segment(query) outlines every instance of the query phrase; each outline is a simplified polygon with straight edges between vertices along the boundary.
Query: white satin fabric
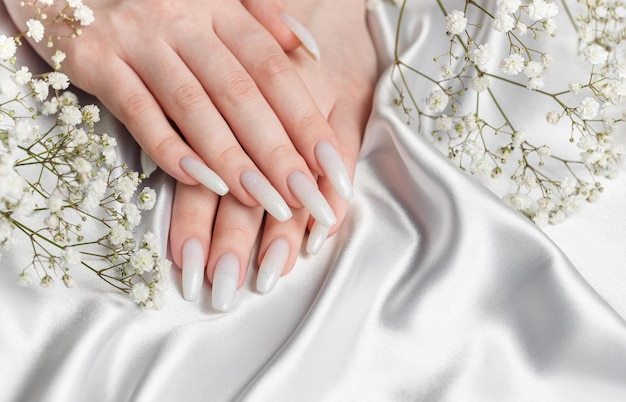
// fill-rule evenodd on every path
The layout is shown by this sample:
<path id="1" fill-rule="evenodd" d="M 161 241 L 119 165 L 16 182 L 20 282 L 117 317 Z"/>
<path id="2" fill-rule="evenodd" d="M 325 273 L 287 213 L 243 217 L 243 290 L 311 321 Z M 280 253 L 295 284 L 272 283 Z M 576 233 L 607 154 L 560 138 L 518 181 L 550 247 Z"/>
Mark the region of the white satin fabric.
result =
<path id="1" fill-rule="evenodd" d="M 173 282 L 163 311 L 143 311 L 87 273 L 77 276 L 77 288 L 21 288 L 15 285 L 28 244 L 18 244 L 0 259 L 0 401 L 463 401 L 626 401 L 626 304 L 624 297 L 624 208 L 625 180 L 615 182 L 604 201 L 559 227 L 547 231 L 582 264 L 586 275 L 612 303 L 605 302 L 546 234 L 507 207 L 489 191 L 459 171 L 409 126 L 390 103 L 392 91 L 387 70 L 382 73 L 374 101 L 374 110 L 366 132 L 355 181 L 355 194 L 346 222 L 316 257 L 301 255 L 295 268 L 266 297 L 254 291 L 255 266 L 237 296 L 231 313 L 223 314 L 210 309 L 210 287 L 205 285 L 198 303 L 182 301 L 179 270 L 172 270 Z M 439 29 L 432 19 L 438 13 L 425 6 L 415 11 L 407 25 L 407 52 L 417 61 L 429 45 L 429 30 Z M 173 189 L 172 180 L 157 172 L 147 183 L 159 191 L 159 203 L 143 225 L 161 235 L 165 247 Z M 383 6 L 370 16 L 382 63 L 388 62 L 395 26 L 395 12 Z M 104 128 L 118 137 L 123 158 L 138 169 L 139 150 L 120 124 L 105 112 Z M 4 12 L 1 25 L 7 33 L 13 30 Z"/>

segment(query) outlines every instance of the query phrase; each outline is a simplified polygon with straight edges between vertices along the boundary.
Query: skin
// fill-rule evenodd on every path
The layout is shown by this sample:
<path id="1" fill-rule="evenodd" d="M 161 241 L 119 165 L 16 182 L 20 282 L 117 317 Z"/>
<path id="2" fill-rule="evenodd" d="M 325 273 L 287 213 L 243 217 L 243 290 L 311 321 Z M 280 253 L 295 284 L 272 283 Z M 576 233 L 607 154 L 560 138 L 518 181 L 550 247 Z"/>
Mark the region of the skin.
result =
<path id="1" fill-rule="evenodd" d="M 348 169 L 353 176 L 366 122 L 369 115 L 376 74 L 376 58 L 365 20 L 364 1 L 348 1 L 290 0 L 283 2 L 286 11 L 306 26 L 315 38 L 320 48 L 322 56 L 320 62 L 314 62 L 300 48 L 287 53 L 308 88 L 335 134 Z M 182 266 L 181 252 L 184 241 L 192 236 L 200 239 L 206 250 L 207 278 L 212 280 L 216 263 L 220 256 L 226 253 L 233 253 L 239 257 L 240 266 L 239 287 L 244 283 L 252 250 L 260 230 L 262 231 L 257 264 L 261 262 L 270 243 L 279 236 L 288 241 L 291 250 L 283 274 L 289 272 L 296 262 L 307 228 L 312 222 L 306 210 L 300 209 L 294 210 L 294 217 L 286 222 L 280 223 L 267 214 L 262 228 L 263 210 L 259 208 L 249 208 L 234 198 L 227 196 L 220 199 L 201 188 L 178 182 L 170 233 L 171 249 L 176 265 Z M 333 234 L 345 217 L 348 202 L 340 198 L 325 177 L 318 177 L 318 185 L 337 215 L 338 223 L 330 230 Z"/>

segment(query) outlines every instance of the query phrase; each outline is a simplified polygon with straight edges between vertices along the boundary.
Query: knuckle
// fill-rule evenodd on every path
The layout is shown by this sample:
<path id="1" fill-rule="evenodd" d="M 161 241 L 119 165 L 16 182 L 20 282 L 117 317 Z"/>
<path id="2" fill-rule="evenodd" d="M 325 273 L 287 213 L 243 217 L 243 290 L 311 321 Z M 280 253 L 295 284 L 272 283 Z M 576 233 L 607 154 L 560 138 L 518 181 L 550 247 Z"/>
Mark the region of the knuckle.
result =
<path id="1" fill-rule="evenodd" d="M 229 145 L 224 148 L 217 151 L 216 158 L 219 161 L 224 162 L 228 161 L 230 163 L 236 161 L 240 159 L 242 154 L 242 151 L 240 147 L 236 145 Z"/>
<path id="2" fill-rule="evenodd" d="M 322 116 L 318 114 L 307 113 L 302 115 L 297 118 L 296 127 L 297 132 L 311 132 L 311 130 L 319 130 L 321 124 L 324 120 Z"/>
<path id="3" fill-rule="evenodd" d="M 273 164 L 283 161 L 290 160 L 293 155 L 295 155 L 295 151 L 292 146 L 285 144 L 279 144 L 272 147 L 269 151 L 268 155 L 267 160 Z"/>
<path id="4" fill-rule="evenodd" d="M 227 226 L 222 228 L 222 232 L 220 235 L 224 238 L 229 239 L 229 243 L 234 244 L 246 244 L 252 235 L 249 229 L 242 224 L 238 222 L 232 222 Z"/>
<path id="5" fill-rule="evenodd" d="M 131 124 L 136 122 L 140 122 L 149 112 L 153 108 L 153 103 L 151 97 L 147 95 L 138 93 L 134 93 L 127 96 L 125 101 L 123 103 L 124 107 L 120 108 L 123 115 L 123 120 L 127 123 Z"/>
<path id="6" fill-rule="evenodd" d="M 291 70 L 292 66 L 291 64 L 284 54 L 275 53 L 267 56 L 259 65 L 259 73 L 262 79 L 273 81 L 278 80 L 285 75 Z"/>
<path id="7" fill-rule="evenodd" d="M 187 112 L 196 112 L 206 107 L 208 98 L 204 90 L 197 85 L 189 84 L 183 84 L 174 89 L 172 93 L 172 99 L 176 108 Z"/>
<path id="8" fill-rule="evenodd" d="M 180 138 L 176 136 L 171 136 L 169 135 L 162 138 L 157 139 L 153 145 L 153 149 L 154 155 L 161 155 L 163 158 L 163 160 L 171 160 L 167 157 L 171 152 L 173 150 L 177 148 L 176 146 L 180 140 Z"/>
<path id="9" fill-rule="evenodd" d="M 223 82 L 224 84 L 224 90 L 223 92 L 230 95 L 232 99 L 238 102 L 248 100 L 254 97 L 259 92 L 255 84 L 247 74 L 237 71 L 232 71 L 225 74 Z"/>

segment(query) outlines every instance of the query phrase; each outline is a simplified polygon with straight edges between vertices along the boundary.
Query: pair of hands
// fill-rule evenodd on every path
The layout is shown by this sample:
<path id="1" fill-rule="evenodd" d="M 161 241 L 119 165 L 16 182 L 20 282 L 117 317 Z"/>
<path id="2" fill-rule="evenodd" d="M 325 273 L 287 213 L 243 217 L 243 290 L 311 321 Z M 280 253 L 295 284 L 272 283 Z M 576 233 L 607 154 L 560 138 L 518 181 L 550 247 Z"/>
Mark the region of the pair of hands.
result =
<path id="1" fill-rule="evenodd" d="M 281 274 L 289 271 L 295 263 L 308 225 L 311 231 L 306 249 L 313 254 L 344 219 L 361 138 L 368 115 L 375 76 L 376 60 L 365 22 L 365 8 L 363 0 L 336 1 L 330 0 L 279 0 L 179 0 L 175 2 L 158 0 L 92 0 L 85 3 L 94 10 L 95 22 L 77 39 L 59 43 L 68 56 L 63 68 L 75 85 L 96 96 L 126 126 L 140 145 L 161 168 L 178 180 L 172 214 L 170 245 L 174 262 L 183 269 L 183 294 L 188 301 L 196 299 L 205 275 L 213 284 L 213 307 L 223 311 L 230 309 L 236 289 L 243 284 L 253 247 L 267 210 L 259 251 L 257 287 L 263 293 L 270 291 Z M 321 51 L 321 61 L 315 62 L 305 52 L 282 14 L 283 7 L 312 33 Z M 20 14 L 19 2 L 5 1 L 15 20 L 28 19 Z M 46 60 L 50 60 L 50 50 L 41 45 L 35 47 Z"/>

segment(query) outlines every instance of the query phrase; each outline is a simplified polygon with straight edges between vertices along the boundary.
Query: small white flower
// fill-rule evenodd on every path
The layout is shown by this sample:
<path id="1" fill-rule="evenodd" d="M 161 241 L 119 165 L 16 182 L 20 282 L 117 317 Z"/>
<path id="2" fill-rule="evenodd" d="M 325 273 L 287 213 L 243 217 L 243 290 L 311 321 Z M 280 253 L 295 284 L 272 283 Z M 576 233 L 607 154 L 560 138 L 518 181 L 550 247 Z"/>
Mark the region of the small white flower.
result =
<path id="1" fill-rule="evenodd" d="M 28 67 L 24 66 L 21 67 L 21 68 L 14 73 L 13 77 L 17 85 L 24 85 L 28 84 L 31 80 L 32 79 L 32 75 L 30 72 Z"/>
<path id="2" fill-rule="evenodd" d="M 498 0 L 497 3 L 497 9 L 499 13 L 506 13 L 511 14 L 517 12 L 519 8 L 521 5 L 521 0 Z"/>
<path id="3" fill-rule="evenodd" d="M 504 33 L 508 32 L 512 30 L 516 27 L 516 20 L 510 15 L 506 13 L 498 13 L 495 19 L 494 18 L 492 26 L 494 30 Z"/>
<path id="4" fill-rule="evenodd" d="M 543 64 L 544 68 L 547 68 L 552 65 L 554 61 L 553 57 L 549 54 L 547 53 L 543 53 L 541 56 L 541 63 Z"/>
<path id="5" fill-rule="evenodd" d="M 42 80 L 38 79 L 31 81 L 31 83 L 32 89 L 36 100 L 42 102 L 48 97 L 49 91 L 49 87 L 48 83 Z"/>
<path id="6" fill-rule="evenodd" d="M 595 118 L 598 114 L 600 106 L 598 102 L 592 97 L 586 97 L 581 103 L 577 109 L 580 114 L 581 118 L 585 120 L 590 120 Z"/>
<path id="7" fill-rule="evenodd" d="M 133 299 L 135 303 L 140 304 L 148 302 L 150 297 L 150 290 L 148 286 L 140 282 L 141 283 L 134 284 L 131 289 L 131 294 Z"/>
<path id="8" fill-rule="evenodd" d="M 494 47 L 489 43 L 485 43 L 487 44 L 482 44 L 477 47 L 472 53 L 472 60 L 476 65 L 480 67 L 484 67 L 493 58 L 494 52 Z"/>
<path id="9" fill-rule="evenodd" d="M 64 284 L 67 288 L 71 288 L 74 287 L 75 283 L 74 280 L 69 274 L 65 273 L 62 277 L 63 282 Z"/>
<path id="10" fill-rule="evenodd" d="M 115 191 L 123 202 L 129 202 L 136 190 L 139 183 L 138 179 L 138 175 L 134 172 L 121 176 L 117 181 L 115 185 Z"/>
<path id="11" fill-rule="evenodd" d="M 584 54 L 585 60 L 589 63 L 593 65 L 597 65 L 602 64 L 606 62 L 609 54 L 607 50 L 603 47 L 597 44 L 592 44 L 584 50 Z"/>
<path id="12" fill-rule="evenodd" d="M 536 151 L 537 153 L 541 158 L 550 156 L 551 154 L 551 148 L 548 146 L 546 145 L 542 145 L 544 146 L 540 146 Z"/>
<path id="13" fill-rule="evenodd" d="M 63 106 L 58 116 L 60 121 L 69 126 L 74 126 L 80 124 L 82 121 L 82 114 L 79 108 L 75 106 Z"/>
<path id="14" fill-rule="evenodd" d="M 555 17 L 558 13 L 558 6 L 554 3 L 549 3 L 544 0 L 533 0 L 532 4 L 528 6 L 528 12 L 531 19 L 536 20 L 542 20 L 551 18 Z"/>
<path id="15" fill-rule="evenodd" d="M 93 168 L 93 166 L 90 162 L 85 159 L 81 157 L 76 157 L 72 163 L 72 167 L 77 174 L 82 175 L 87 174 L 91 172 Z"/>
<path id="16" fill-rule="evenodd" d="M 58 48 L 53 55 L 52 54 L 51 59 L 55 68 L 59 68 L 58 67 L 66 58 L 66 54 L 60 50 Z"/>
<path id="17" fill-rule="evenodd" d="M 446 15 L 446 26 L 447 32 L 453 35 L 458 35 L 462 34 L 465 30 L 467 25 L 467 20 L 463 11 L 457 10 L 453 10 Z"/>
<path id="18" fill-rule="evenodd" d="M 577 144 L 577 145 L 580 149 L 584 151 L 593 150 L 597 147 L 598 143 L 597 137 L 596 137 L 592 135 L 583 135 L 579 140 Z"/>
<path id="19" fill-rule="evenodd" d="M 47 77 L 47 81 L 52 88 L 56 90 L 64 90 L 68 88 L 70 83 L 69 78 L 64 74 L 60 72 L 55 71 L 49 73 Z"/>
<path id="20" fill-rule="evenodd" d="M 5 35 L 0 35 L 0 59 L 6 60 L 14 56 L 16 52 L 17 48 L 16 42 L 13 37 L 8 37 Z"/>
<path id="21" fill-rule="evenodd" d="M 527 32 L 527 26 L 520 20 L 518 21 L 517 22 L 516 27 L 515 29 L 518 35 L 522 36 L 526 34 Z"/>
<path id="22" fill-rule="evenodd" d="M 533 78 L 537 77 L 543 72 L 544 68 L 544 66 L 540 63 L 536 61 L 529 61 L 523 71 L 524 75 L 529 78 Z"/>
<path id="23" fill-rule="evenodd" d="M 446 115 L 440 115 L 435 121 L 435 128 L 439 131 L 448 131 L 452 129 L 453 123 L 452 118 Z"/>
<path id="24" fill-rule="evenodd" d="M 549 35 L 553 36 L 556 34 L 557 24 L 555 19 L 551 18 L 544 21 L 543 24 L 544 29 Z"/>
<path id="25" fill-rule="evenodd" d="M 130 263 L 135 272 L 139 274 L 152 271 L 154 267 L 154 258 L 152 253 L 149 249 L 141 248 L 133 253 L 130 259 Z"/>
<path id="26" fill-rule="evenodd" d="M 538 90 L 542 89 L 545 85 L 545 76 L 541 75 L 540 76 L 534 77 L 529 79 L 526 85 L 528 89 L 534 90 Z"/>
<path id="27" fill-rule="evenodd" d="M 91 8 L 82 4 L 75 8 L 74 17 L 80 22 L 81 26 L 87 26 L 94 22 L 94 14 Z"/>
<path id="28" fill-rule="evenodd" d="M 504 199 L 505 202 L 515 209 L 519 211 L 525 211 L 529 209 L 531 204 L 531 201 L 529 196 L 525 194 L 517 193 L 510 193 L 505 196 Z"/>
<path id="29" fill-rule="evenodd" d="M 548 226 L 550 219 L 549 220 L 549 215 L 547 212 L 541 211 L 539 212 L 538 212 L 532 217 L 532 221 L 538 226 L 536 227 L 543 228 L 547 226 Z"/>
<path id="30" fill-rule="evenodd" d="M 448 80 L 452 78 L 454 75 L 454 74 L 450 65 L 446 64 L 441 64 L 440 69 L 441 75 L 444 80 Z"/>
<path id="31" fill-rule="evenodd" d="M 546 114 L 546 121 L 551 124 L 554 125 L 558 125 L 559 122 L 561 117 L 559 113 L 555 111 L 551 111 Z"/>
<path id="32" fill-rule="evenodd" d="M 509 75 L 516 75 L 524 69 L 524 65 L 525 61 L 523 57 L 517 53 L 515 53 L 505 58 L 501 61 L 500 66 L 504 74 Z"/>
<path id="33" fill-rule="evenodd" d="M 57 194 L 53 194 L 48 197 L 47 204 L 48 202 L 48 207 L 51 213 L 56 213 L 61 212 L 64 202 L 62 198 L 58 195 Z"/>
<path id="34" fill-rule="evenodd" d="M 50 288 L 54 287 L 54 280 L 51 276 L 46 274 L 45 276 L 41 278 L 40 283 L 41 286 L 45 288 Z"/>
<path id="35" fill-rule="evenodd" d="M 156 191 L 149 187 L 145 187 L 140 193 L 138 197 L 138 206 L 140 210 L 151 210 L 156 203 Z M 451 128 L 451 122 L 450 125 Z"/>
<path id="36" fill-rule="evenodd" d="M 39 42 L 43 39 L 45 31 L 44 25 L 39 20 L 33 19 L 29 19 L 26 23 L 28 29 L 27 34 L 28 37 L 32 38 L 35 42 Z"/>
<path id="37" fill-rule="evenodd" d="M 449 99 L 448 97 L 441 89 L 437 88 L 430 93 L 426 99 L 426 106 L 435 113 L 439 113 L 446 109 Z"/>
<path id="38" fill-rule="evenodd" d="M 570 81 L 568 85 L 569 89 L 572 93 L 577 94 L 579 93 L 582 87 L 580 83 L 574 81 Z"/>
<path id="39" fill-rule="evenodd" d="M 471 174 L 484 175 L 490 174 L 494 166 L 493 161 L 490 159 L 484 157 L 482 158 L 477 158 L 473 160 L 471 164 L 470 169 Z"/>
<path id="40" fill-rule="evenodd" d="M 483 76 L 474 78 L 471 83 L 472 89 L 473 89 L 477 92 L 481 92 L 486 90 L 488 89 L 490 85 L 490 81 L 488 76 L 484 75 Z"/>
<path id="41" fill-rule="evenodd" d="M 131 234 L 123 225 L 117 224 L 112 226 L 108 235 L 109 240 L 113 246 L 118 246 L 123 244 L 128 239 L 131 237 Z"/>
<path id="42" fill-rule="evenodd" d="M 26 287 L 30 286 L 33 282 L 32 278 L 28 272 L 25 271 L 19 274 L 17 283 L 19 286 Z"/>
<path id="43" fill-rule="evenodd" d="M 77 250 L 71 247 L 66 247 L 63 253 L 63 266 L 64 270 L 67 270 L 79 268 L 81 265 L 81 253 Z"/>
<path id="44" fill-rule="evenodd" d="M 518 147 L 525 141 L 526 137 L 526 131 L 524 130 L 518 130 L 513 134 L 512 139 L 512 144 L 516 147 Z"/>
<path id="45" fill-rule="evenodd" d="M 82 113 L 84 122 L 88 124 L 96 123 L 100 121 L 100 109 L 95 105 L 87 105 L 82 108 Z"/>
<path id="46" fill-rule="evenodd" d="M 123 208 L 123 215 L 125 219 L 127 228 L 132 229 L 136 227 L 141 221 L 141 214 L 136 204 L 130 203 L 126 203 Z"/>

